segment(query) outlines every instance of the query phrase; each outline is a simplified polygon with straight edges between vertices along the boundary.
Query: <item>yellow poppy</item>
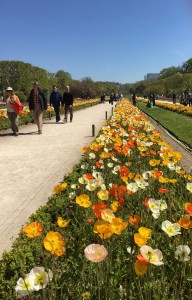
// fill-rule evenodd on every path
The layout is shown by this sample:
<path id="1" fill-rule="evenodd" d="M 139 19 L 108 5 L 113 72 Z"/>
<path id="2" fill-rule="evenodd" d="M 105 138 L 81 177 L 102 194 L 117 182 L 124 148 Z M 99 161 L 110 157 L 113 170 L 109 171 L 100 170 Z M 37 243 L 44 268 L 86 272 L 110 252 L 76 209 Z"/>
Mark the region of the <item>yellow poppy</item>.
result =
<path id="1" fill-rule="evenodd" d="M 56 185 L 54 188 L 54 193 L 57 194 L 63 191 L 67 188 L 67 183 L 65 182 L 62 184 Z"/>
<path id="2" fill-rule="evenodd" d="M 58 217 L 57 222 L 58 226 L 62 228 L 64 228 L 68 226 L 70 222 L 70 220 L 65 220 L 61 217 Z"/>
<path id="3" fill-rule="evenodd" d="M 87 208 L 91 206 L 92 204 L 88 195 L 84 194 L 80 194 L 82 195 L 76 197 L 76 203 L 81 206 L 85 208 Z"/>
<path id="4" fill-rule="evenodd" d="M 100 200 L 105 201 L 103 200 L 108 200 L 109 194 L 110 193 L 106 190 L 101 190 L 97 192 L 97 195 Z"/>
<path id="5" fill-rule="evenodd" d="M 37 222 L 32 222 L 32 223 L 24 227 L 22 230 L 26 235 L 27 236 L 31 238 L 35 238 L 36 237 L 41 236 L 44 229 L 42 224 Z"/>

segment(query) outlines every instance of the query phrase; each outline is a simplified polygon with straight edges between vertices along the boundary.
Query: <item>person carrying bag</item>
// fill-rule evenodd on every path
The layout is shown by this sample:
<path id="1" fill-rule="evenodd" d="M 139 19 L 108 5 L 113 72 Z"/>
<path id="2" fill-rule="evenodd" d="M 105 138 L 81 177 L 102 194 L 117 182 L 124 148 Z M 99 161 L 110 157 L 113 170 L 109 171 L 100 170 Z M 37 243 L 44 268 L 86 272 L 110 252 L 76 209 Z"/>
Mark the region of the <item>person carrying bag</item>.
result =
<path id="1" fill-rule="evenodd" d="M 9 86 L 6 90 L 7 94 L 6 100 L 7 110 L 7 114 L 11 123 L 13 134 L 14 136 L 18 136 L 18 115 L 22 112 L 23 108 L 23 107 L 19 99 L 15 94 L 12 88 L 10 87 Z"/>
<path id="2" fill-rule="evenodd" d="M 23 107 L 18 97 L 16 95 L 16 98 L 15 98 L 13 103 L 9 105 L 11 106 L 10 107 L 14 110 L 16 114 L 21 114 L 22 110 L 23 112 Z"/>

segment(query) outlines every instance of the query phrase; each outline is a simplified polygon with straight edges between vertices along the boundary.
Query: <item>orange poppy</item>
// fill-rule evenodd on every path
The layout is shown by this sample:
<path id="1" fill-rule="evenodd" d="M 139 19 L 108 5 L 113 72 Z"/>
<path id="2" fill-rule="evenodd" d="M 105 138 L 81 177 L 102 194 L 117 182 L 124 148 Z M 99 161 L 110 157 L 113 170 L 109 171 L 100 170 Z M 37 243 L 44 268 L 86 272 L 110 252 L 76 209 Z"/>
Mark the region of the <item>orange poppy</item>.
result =
<path id="1" fill-rule="evenodd" d="M 23 228 L 22 230 L 26 235 L 27 236 L 31 238 L 34 238 L 42 235 L 44 229 L 42 224 L 37 222 L 33 222 Z"/>
<path id="2" fill-rule="evenodd" d="M 185 210 L 188 214 L 192 216 L 192 203 L 185 203 Z"/>
<path id="3" fill-rule="evenodd" d="M 121 149 L 122 148 L 118 145 L 114 145 L 114 147 L 113 148 L 117 151 L 119 152 Z"/>
<path id="4" fill-rule="evenodd" d="M 160 188 L 159 187 L 158 192 L 163 193 L 168 193 L 170 191 L 164 188 Z"/>
<path id="5" fill-rule="evenodd" d="M 145 260 L 142 254 L 138 254 L 137 256 L 137 260 L 143 265 L 148 265 L 149 263 L 149 262 Z"/>
<path id="6" fill-rule="evenodd" d="M 150 150 L 151 155 L 156 155 L 156 151 L 152 150 Z"/>
<path id="7" fill-rule="evenodd" d="M 141 220 L 140 216 L 138 215 L 133 215 L 135 216 L 130 216 L 129 219 L 129 223 L 134 226 L 138 225 L 138 224 Z"/>
<path id="8" fill-rule="evenodd" d="M 140 276 L 144 275 L 144 274 L 147 270 L 148 266 L 140 263 L 139 261 L 138 261 L 134 263 L 134 269 L 137 275 Z"/>
<path id="9" fill-rule="evenodd" d="M 135 146 L 135 141 L 133 140 L 129 140 L 128 143 L 130 149 L 134 148 Z"/>
<path id="10" fill-rule="evenodd" d="M 86 179 L 91 180 L 95 178 L 91 175 L 93 174 L 88 173 L 84 175 Z"/>
<path id="11" fill-rule="evenodd" d="M 187 216 L 182 216 L 178 222 L 177 222 L 181 227 L 185 229 L 189 229 L 192 228 L 192 221 L 190 220 L 190 216 L 186 215 Z"/>
<path id="12" fill-rule="evenodd" d="M 88 223 L 92 223 L 93 221 L 94 220 L 90 217 L 88 217 L 87 221 Z"/>
<path id="13" fill-rule="evenodd" d="M 90 147 L 86 147 L 86 146 L 82 148 L 82 152 L 86 153 L 87 152 L 90 150 Z"/>

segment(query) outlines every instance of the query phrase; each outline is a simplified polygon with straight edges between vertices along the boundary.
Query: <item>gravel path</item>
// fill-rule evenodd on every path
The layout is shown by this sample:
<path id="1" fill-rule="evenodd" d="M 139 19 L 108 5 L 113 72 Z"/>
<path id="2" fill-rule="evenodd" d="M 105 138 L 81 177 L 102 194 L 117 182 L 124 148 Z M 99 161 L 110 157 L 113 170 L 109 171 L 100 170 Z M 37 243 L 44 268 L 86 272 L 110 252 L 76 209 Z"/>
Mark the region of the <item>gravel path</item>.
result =
<path id="1" fill-rule="evenodd" d="M 73 166 L 79 162 L 83 154 L 81 150 L 85 145 L 90 145 L 91 141 L 95 139 L 92 135 L 92 125 L 95 125 L 95 136 L 106 119 L 106 111 L 109 118 L 112 112 L 112 106 L 108 103 L 102 104 L 74 112 L 74 118 L 72 122 L 56 124 L 54 116 L 51 120 L 45 120 L 43 126 L 43 135 L 37 135 L 37 126 L 34 124 L 30 124 L 20 127 L 20 133 L 18 137 L 13 137 L 10 130 L 0 132 L 0 175 L 1 173 L 0 186 L 1 195 L 0 200 L 0 256 L 4 250 L 10 250 L 13 242 L 17 236 L 21 228 L 27 221 L 29 216 L 37 210 L 41 206 L 46 204 L 48 197 L 52 195 L 54 186 L 63 180 L 63 177 L 72 171 Z"/>

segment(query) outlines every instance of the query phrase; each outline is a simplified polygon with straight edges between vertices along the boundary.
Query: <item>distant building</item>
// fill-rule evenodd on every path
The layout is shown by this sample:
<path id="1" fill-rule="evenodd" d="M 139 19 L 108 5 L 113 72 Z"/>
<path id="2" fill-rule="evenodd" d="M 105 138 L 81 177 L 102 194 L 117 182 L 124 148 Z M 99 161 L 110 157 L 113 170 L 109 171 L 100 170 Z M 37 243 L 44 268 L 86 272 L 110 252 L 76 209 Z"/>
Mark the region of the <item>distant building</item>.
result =
<path id="1" fill-rule="evenodd" d="M 144 76 L 144 80 L 154 79 L 159 77 L 161 75 L 158 73 L 148 73 L 148 74 Z"/>

